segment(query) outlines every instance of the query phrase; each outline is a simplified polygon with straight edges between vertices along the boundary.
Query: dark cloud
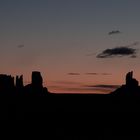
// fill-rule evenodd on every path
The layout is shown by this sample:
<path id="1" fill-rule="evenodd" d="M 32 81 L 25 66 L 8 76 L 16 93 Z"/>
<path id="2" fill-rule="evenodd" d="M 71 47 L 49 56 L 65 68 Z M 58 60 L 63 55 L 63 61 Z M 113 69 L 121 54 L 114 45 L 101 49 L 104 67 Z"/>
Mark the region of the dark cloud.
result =
<path id="1" fill-rule="evenodd" d="M 68 73 L 68 75 L 76 76 L 81 74 L 79 73 Z"/>
<path id="2" fill-rule="evenodd" d="M 130 58 L 136 58 L 137 56 L 136 57 L 136 52 L 137 50 L 131 47 L 133 47 L 139 45 L 139 42 L 137 41 L 133 43 L 128 45 L 120 46 L 114 47 L 116 48 L 108 49 L 104 50 L 104 51 L 96 56 L 98 58 L 107 58 L 117 56 L 121 57 L 122 56 L 128 56 L 129 54 Z M 85 56 L 92 56 L 97 54 L 95 53 L 90 53 Z"/>
<path id="3" fill-rule="evenodd" d="M 19 48 L 23 48 L 25 46 L 22 44 L 17 46 Z"/>
<path id="4" fill-rule="evenodd" d="M 136 58 L 136 54 L 137 50 L 133 48 L 131 48 L 128 46 L 122 46 L 120 47 L 113 48 L 111 49 L 107 49 L 105 50 L 101 53 L 96 56 L 98 58 L 107 58 L 116 57 L 129 56 L 134 58 L 134 55 Z"/>
<path id="5" fill-rule="evenodd" d="M 113 35 L 122 33 L 118 30 L 114 30 L 110 32 L 109 31 L 108 35 Z"/>

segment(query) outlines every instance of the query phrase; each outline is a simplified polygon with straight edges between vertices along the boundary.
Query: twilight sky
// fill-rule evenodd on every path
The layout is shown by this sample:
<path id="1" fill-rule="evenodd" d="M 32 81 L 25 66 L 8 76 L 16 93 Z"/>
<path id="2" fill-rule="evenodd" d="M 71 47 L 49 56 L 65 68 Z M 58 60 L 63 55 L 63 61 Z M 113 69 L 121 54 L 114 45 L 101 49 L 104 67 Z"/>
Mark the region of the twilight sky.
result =
<path id="1" fill-rule="evenodd" d="M 140 24 L 140 19 L 139 15 L 140 11 L 140 0 L 23 0 L 0 0 L 0 73 L 5 73 L 14 75 L 18 74 L 19 75 L 23 73 L 25 85 L 30 81 L 31 71 L 36 70 L 41 71 L 44 79 L 44 85 L 48 86 L 49 91 L 54 92 L 67 92 L 71 93 L 75 92 L 88 93 L 108 93 L 119 85 L 123 84 L 125 73 L 133 69 L 134 75 L 140 82 L 140 73 L 139 69 L 140 65 L 140 55 L 139 51 L 140 43 L 140 32 L 139 28 Z"/>

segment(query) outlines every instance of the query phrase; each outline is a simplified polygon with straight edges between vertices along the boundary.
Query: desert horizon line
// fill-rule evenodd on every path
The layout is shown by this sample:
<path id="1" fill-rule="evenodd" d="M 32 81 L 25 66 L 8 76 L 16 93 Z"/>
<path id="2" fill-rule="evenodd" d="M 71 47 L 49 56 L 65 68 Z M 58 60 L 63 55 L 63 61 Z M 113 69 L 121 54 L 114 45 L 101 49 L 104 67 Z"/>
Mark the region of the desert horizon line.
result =
<path id="1" fill-rule="evenodd" d="M 39 76 L 41 80 L 41 82 L 44 88 L 45 87 L 46 87 L 50 89 L 52 88 L 53 89 L 54 87 L 54 90 L 49 90 L 50 92 L 59 93 L 89 93 L 96 94 L 94 93 L 100 94 L 104 94 L 112 92 L 121 86 L 121 84 L 117 85 L 119 84 L 92 84 L 84 83 L 80 83 L 73 81 L 74 82 L 62 81 L 64 82 L 59 81 L 55 82 L 57 83 L 57 86 L 55 83 L 51 85 L 47 85 L 46 82 L 44 82 L 40 71 L 32 71 L 32 77 L 30 82 L 24 81 L 23 79 L 23 75 L 17 76 L 18 75 L 14 76 L 5 74 L 0 74 L 0 81 L 3 76 L 11 77 L 12 81 L 13 81 L 13 85 L 16 86 L 19 79 L 20 81 L 20 85 L 24 86 L 25 87 L 31 83 L 32 83 L 33 79 L 33 77 L 34 73 L 38 73 Z"/>

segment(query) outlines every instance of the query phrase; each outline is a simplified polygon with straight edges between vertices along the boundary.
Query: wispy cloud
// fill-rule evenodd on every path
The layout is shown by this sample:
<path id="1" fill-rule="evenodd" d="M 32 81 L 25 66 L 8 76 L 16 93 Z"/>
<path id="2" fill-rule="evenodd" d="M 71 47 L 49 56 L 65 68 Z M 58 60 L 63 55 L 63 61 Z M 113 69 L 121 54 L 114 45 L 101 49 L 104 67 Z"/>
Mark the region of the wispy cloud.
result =
<path id="1" fill-rule="evenodd" d="M 87 75 L 113 75 L 110 73 L 84 73 Z"/>
<path id="2" fill-rule="evenodd" d="M 94 75 L 92 76 L 101 75 L 113 75 L 110 73 L 100 73 L 92 72 L 88 72 L 84 74 L 87 75 Z M 68 75 L 77 76 L 81 75 L 83 74 L 77 73 L 67 73 Z"/>
<path id="3" fill-rule="evenodd" d="M 112 90 L 108 89 L 100 89 L 102 88 L 94 89 L 86 87 L 69 87 L 55 86 L 48 86 L 49 89 L 53 89 L 51 90 L 55 92 L 53 93 L 57 92 L 55 93 L 60 93 L 75 94 L 108 94 L 112 92 Z"/>
<path id="4" fill-rule="evenodd" d="M 99 73 L 84 73 L 87 75 L 99 75 Z"/>
<path id="5" fill-rule="evenodd" d="M 87 85 L 84 87 L 95 88 L 107 88 L 111 89 L 114 88 L 112 89 L 120 87 L 119 85 L 108 85 L 103 84 L 99 85 Z"/>
<path id="6" fill-rule="evenodd" d="M 109 35 L 113 35 L 122 33 L 118 30 L 112 30 L 112 31 L 107 34 Z"/>
<path id="7" fill-rule="evenodd" d="M 103 93 L 101 94 L 105 94 L 109 93 L 107 94 L 111 93 L 111 92 L 121 86 L 117 85 L 86 85 L 82 86 L 84 85 L 80 85 L 76 87 L 69 86 L 68 88 L 68 86 L 62 87 L 62 86 L 57 88 L 58 90 L 58 88 L 62 90 L 62 91 L 66 91 L 66 93 L 87 93 L 98 94 Z"/>
<path id="8" fill-rule="evenodd" d="M 80 73 L 68 73 L 68 75 L 76 76 L 80 75 Z"/>
<path id="9" fill-rule="evenodd" d="M 130 47 L 131 47 L 139 45 L 139 42 L 137 41 L 129 45 L 127 46 Z"/>
<path id="10" fill-rule="evenodd" d="M 84 85 L 85 89 L 90 90 L 91 90 L 104 93 L 109 93 L 114 90 L 120 87 L 120 85 L 113 85 L 109 84 L 111 85 L 107 84 L 109 85 L 101 84 L 99 85 Z"/>
<path id="11" fill-rule="evenodd" d="M 51 83 L 57 85 L 55 84 L 60 85 L 60 84 L 63 85 L 80 85 L 81 83 L 80 82 L 70 81 L 64 81 L 66 80 L 62 81 L 58 80 L 59 81 L 51 81 Z"/>
<path id="12" fill-rule="evenodd" d="M 88 84 L 87 85 L 83 83 L 76 82 L 70 81 L 52 81 L 50 85 L 48 87 L 50 91 L 53 90 L 51 91 L 62 93 L 60 92 L 65 93 L 84 93 L 97 94 L 101 93 L 104 94 L 109 93 L 113 91 L 119 87 L 121 86 L 117 85 L 106 84 L 100 84 L 96 85 Z"/>
<path id="13" fill-rule="evenodd" d="M 26 47 L 22 44 L 21 44 L 16 47 L 18 48 L 22 48 Z"/>
<path id="14" fill-rule="evenodd" d="M 101 75 L 113 75 L 110 73 L 101 73 Z"/>

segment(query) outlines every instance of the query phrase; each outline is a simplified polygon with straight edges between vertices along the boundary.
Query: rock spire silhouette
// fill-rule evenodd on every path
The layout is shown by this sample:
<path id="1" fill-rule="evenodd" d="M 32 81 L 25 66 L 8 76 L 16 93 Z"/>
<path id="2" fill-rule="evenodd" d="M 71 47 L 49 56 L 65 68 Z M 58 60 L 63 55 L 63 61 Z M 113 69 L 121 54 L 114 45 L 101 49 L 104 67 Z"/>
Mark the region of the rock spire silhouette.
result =
<path id="1" fill-rule="evenodd" d="M 127 73 L 126 76 L 125 81 L 125 85 L 123 85 L 119 88 L 110 94 L 117 95 L 121 95 L 125 96 L 130 95 L 128 96 L 133 96 L 137 95 L 140 96 L 140 91 L 139 82 L 134 78 L 133 77 L 133 71 L 131 71 Z"/>

